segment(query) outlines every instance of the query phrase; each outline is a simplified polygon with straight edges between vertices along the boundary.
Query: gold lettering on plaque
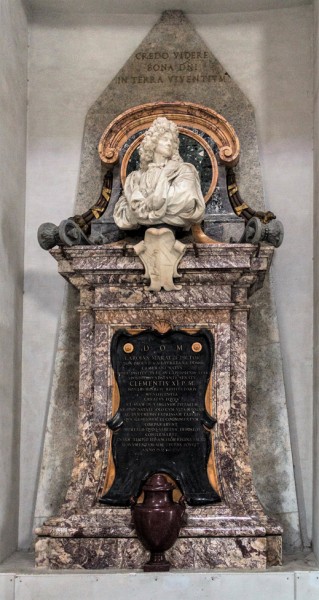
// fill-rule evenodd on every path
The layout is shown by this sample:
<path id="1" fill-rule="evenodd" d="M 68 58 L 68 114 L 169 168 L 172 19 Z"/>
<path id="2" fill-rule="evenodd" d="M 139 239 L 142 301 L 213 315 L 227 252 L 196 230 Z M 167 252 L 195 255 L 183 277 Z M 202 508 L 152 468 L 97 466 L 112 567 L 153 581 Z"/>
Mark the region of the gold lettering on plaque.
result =
<path id="1" fill-rule="evenodd" d="M 160 430 L 157 434 L 153 428 L 152 437 L 145 444 L 145 439 L 135 438 L 135 443 L 139 449 L 144 445 L 148 450 L 153 443 L 168 448 L 170 443 L 176 420 L 175 410 L 162 402 L 162 395 L 161 388 L 166 388 L 167 382 L 154 380 L 147 383 L 141 379 L 129 383 L 134 388 L 145 387 L 150 387 L 152 395 L 157 399 L 157 405 L 155 410 L 161 411 L 165 409 L 168 422 L 172 422 L 170 430 L 166 435 Z M 212 444 L 207 466 L 207 472 L 210 483 L 217 493 L 221 494 L 217 472 L 215 454 L 215 431 L 210 432 Z M 115 476 L 115 468 L 112 451 L 112 432 L 110 432 L 109 448 L 107 465 L 103 488 L 102 495 L 106 494 L 114 482 Z M 120 402 L 120 396 L 118 387 L 112 370 L 112 414 L 114 415 L 119 408 Z M 210 416 L 213 412 L 213 377 L 210 377 L 205 399 L 205 407 Z M 177 486 L 173 492 L 173 498 L 175 502 L 179 501 L 182 493 L 177 483 L 172 478 L 165 474 L 166 478 Z M 192 350 L 197 353 L 201 351 L 203 345 L 195 341 L 192 345 Z M 180 417 L 187 416 L 191 407 L 187 406 L 181 407 Z M 138 363 L 142 361 L 140 366 L 143 372 L 143 357 L 139 358 L 133 356 L 131 360 Z M 177 370 L 178 362 L 172 361 L 169 367 L 172 372 Z M 181 330 L 190 333 L 196 333 L 199 328 L 182 328 Z M 180 380 L 183 385 L 196 386 L 196 382 Z M 128 329 L 128 332 L 134 334 L 144 330 L 142 327 L 137 329 Z M 140 405 L 141 416 L 146 421 L 145 407 Z M 149 415 L 149 422 L 154 424 L 154 414 Z M 149 351 L 149 347 L 146 343 L 143 347 L 144 352 Z M 177 344 L 176 349 L 182 351 L 182 345 Z M 143 501 L 143 492 L 138 499 L 138 502 Z M 172 390 L 172 394 L 174 394 L 174 388 L 171 380 Z M 165 349 L 164 344 L 161 349 Z"/>

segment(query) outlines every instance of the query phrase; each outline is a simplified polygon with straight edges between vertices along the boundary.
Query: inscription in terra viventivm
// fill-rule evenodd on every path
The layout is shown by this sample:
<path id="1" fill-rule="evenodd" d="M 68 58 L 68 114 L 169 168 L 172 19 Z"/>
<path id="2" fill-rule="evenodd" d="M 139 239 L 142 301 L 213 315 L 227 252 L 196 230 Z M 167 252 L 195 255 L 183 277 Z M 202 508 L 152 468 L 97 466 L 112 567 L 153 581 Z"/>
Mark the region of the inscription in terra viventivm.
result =
<path id="1" fill-rule="evenodd" d="M 230 79 L 228 73 L 216 73 L 216 63 L 210 59 L 210 54 L 205 51 L 186 51 L 171 51 L 138 52 L 135 54 L 136 74 L 122 76 L 118 76 L 116 80 L 118 84 L 148 84 L 167 83 L 171 84 L 184 83 L 196 83 L 223 82 Z"/>

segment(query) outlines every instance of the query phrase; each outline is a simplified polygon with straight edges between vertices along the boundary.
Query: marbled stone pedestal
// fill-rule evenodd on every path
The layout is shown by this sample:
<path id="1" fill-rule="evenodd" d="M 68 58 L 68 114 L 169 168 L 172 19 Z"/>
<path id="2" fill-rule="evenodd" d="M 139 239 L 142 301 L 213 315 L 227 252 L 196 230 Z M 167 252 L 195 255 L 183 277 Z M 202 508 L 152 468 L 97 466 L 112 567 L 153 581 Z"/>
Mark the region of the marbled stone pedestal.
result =
<path id="1" fill-rule="evenodd" d="M 208 394 L 210 409 L 217 422 L 212 434 L 212 450 L 207 469 L 223 501 L 215 505 L 200 507 L 187 507 L 187 524 L 182 528 L 179 538 L 167 556 L 174 568 L 263 568 L 281 563 L 281 527 L 262 510 L 253 485 L 248 451 L 246 405 L 246 358 L 248 297 L 262 286 L 273 255 L 273 248 L 265 246 L 260 248 L 247 244 L 189 245 L 179 267 L 181 290 L 149 292 L 143 278 L 143 265 L 131 246 L 116 245 L 64 248 L 51 251 L 59 266 L 59 273 L 80 291 L 81 327 L 80 331 L 79 436 L 72 476 L 66 499 L 58 516 L 49 519 L 37 530 L 36 563 L 38 567 L 55 568 L 138 568 L 145 561 L 147 554 L 136 537 L 128 508 L 110 507 L 99 504 L 111 468 L 110 432 L 105 422 L 112 417 L 114 388 L 109 349 L 112 336 L 117 329 L 122 328 L 139 331 L 146 328 L 170 327 L 191 330 L 205 328 L 211 331 L 215 340 L 215 360 Z"/>

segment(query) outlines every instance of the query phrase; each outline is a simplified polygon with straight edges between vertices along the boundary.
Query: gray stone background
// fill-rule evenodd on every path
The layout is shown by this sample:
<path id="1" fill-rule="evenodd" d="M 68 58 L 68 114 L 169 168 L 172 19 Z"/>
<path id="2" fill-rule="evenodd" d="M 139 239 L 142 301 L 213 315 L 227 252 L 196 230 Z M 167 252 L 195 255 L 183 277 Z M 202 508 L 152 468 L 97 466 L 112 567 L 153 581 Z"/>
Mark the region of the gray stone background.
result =
<path id="1" fill-rule="evenodd" d="M 199 102 L 212 108 L 227 118 L 234 127 L 241 144 L 241 160 L 238 169 L 241 193 L 257 209 L 264 209 L 263 191 L 255 121 L 253 108 L 235 82 L 212 54 L 189 21 L 179 12 L 166 12 L 89 110 L 85 124 L 75 213 L 83 212 L 99 195 L 104 171 L 97 152 L 97 146 L 102 133 L 110 121 L 121 112 L 134 105 L 159 100 L 184 100 Z M 250 448 L 256 488 L 261 501 L 270 514 L 275 514 L 284 527 L 285 548 L 288 552 L 301 547 L 298 511 L 292 461 L 277 319 L 271 287 L 267 285 L 253 300 L 250 320 L 248 382 Z M 66 489 L 70 472 L 76 431 L 77 361 L 76 326 L 74 312 L 74 293 L 68 290 L 62 315 L 56 355 L 47 428 L 36 509 L 36 522 L 57 511 Z M 189 60 L 184 52 L 200 52 L 200 58 Z M 161 65 L 172 65 L 173 71 L 161 71 Z M 153 58 L 155 54 L 162 56 L 168 54 L 169 58 Z M 203 78 L 199 83 L 197 77 Z"/>
<path id="2" fill-rule="evenodd" d="M 158 19 L 165 1 L 154 0 L 151 5 L 138 0 L 116 2 L 89 0 L 85 3 L 74 0 L 35 0 L 27 21 L 20 0 L 3 0 L 1 4 L 0 39 L 2 52 L 0 94 L 2 125 L 0 141 L 1 155 L 1 280 L 6 282 L 0 287 L 1 327 L 1 430 L 0 443 L 3 466 L 0 475 L 1 558 L 17 548 L 29 547 L 46 423 L 64 286 L 56 271 L 56 263 L 37 246 L 36 233 L 39 223 L 49 220 L 58 223 L 67 215 L 73 215 L 78 180 L 83 126 L 88 109 L 119 70 Z M 312 466 L 313 444 L 312 341 L 312 263 L 313 99 L 312 36 L 318 39 L 313 7 L 309 1 L 271 0 L 231 0 L 226 4 L 218 0 L 202 1 L 175 0 L 164 4 L 187 10 L 190 20 L 207 45 L 253 105 L 255 112 L 266 205 L 283 219 L 286 231 L 285 243 L 275 255 L 273 273 L 293 454 L 303 538 L 308 544 L 312 534 Z M 241 191 L 253 205 L 253 190 L 244 190 L 241 181 Z M 27 152 L 25 144 L 27 124 L 28 128 Z M 21 360 L 22 330 L 23 334 L 23 355 Z"/>

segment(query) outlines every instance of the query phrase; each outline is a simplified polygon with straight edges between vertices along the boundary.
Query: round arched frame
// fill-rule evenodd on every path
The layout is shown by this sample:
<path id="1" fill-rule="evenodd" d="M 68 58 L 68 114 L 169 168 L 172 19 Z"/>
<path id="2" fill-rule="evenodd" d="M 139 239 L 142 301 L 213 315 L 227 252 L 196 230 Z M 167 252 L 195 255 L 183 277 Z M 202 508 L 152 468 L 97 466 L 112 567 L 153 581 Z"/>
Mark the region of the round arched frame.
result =
<path id="1" fill-rule="evenodd" d="M 233 128 L 226 119 L 213 110 L 196 103 L 186 102 L 155 102 L 136 106 L 124 112 L 111 122 L 104 132 L 100 140 L 98 148 L 101 161 L 110 167 L 118 163 L 120 151 L 123 145 L 131 136 L 140 131 L 148 128 L 157 117 L 164 116 L 178 124 L 179 129 L 187 128 L 187 135 L 192 134 L 190 128 L 196 128 L 210 136 L 215 142 L 218 148 L 220 162 L 230 167 L 236 165 L 239 159 L 240 146 L 238 138 Z"/>

